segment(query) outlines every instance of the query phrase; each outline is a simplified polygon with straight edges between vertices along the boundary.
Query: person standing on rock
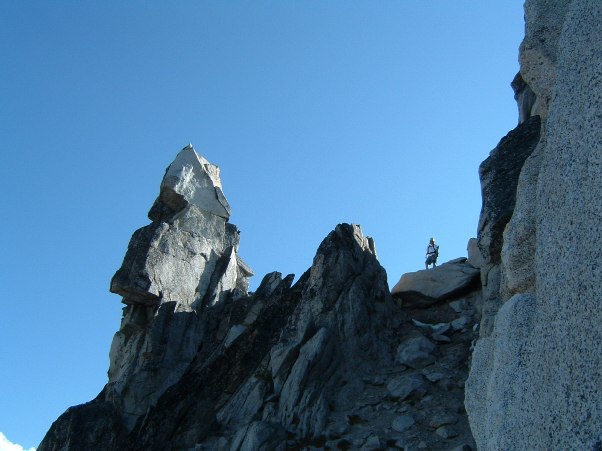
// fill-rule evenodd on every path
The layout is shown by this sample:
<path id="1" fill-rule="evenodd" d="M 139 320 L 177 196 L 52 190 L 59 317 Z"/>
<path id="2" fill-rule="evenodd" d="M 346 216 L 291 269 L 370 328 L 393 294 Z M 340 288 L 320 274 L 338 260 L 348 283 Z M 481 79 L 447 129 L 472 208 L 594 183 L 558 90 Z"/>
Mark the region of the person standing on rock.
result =
<path id="1" fill-rule="evenodd" d="M 436 263 L 438 255 L 438 252 L 439 246 L 435 244 L 435 240 L 431 236 L 426 252 L 426 260 L 425 265 L 427 270 L 428 269 L 430 264 L 432 264 L 434 269 L 435 266 L 436 268 Z"/>

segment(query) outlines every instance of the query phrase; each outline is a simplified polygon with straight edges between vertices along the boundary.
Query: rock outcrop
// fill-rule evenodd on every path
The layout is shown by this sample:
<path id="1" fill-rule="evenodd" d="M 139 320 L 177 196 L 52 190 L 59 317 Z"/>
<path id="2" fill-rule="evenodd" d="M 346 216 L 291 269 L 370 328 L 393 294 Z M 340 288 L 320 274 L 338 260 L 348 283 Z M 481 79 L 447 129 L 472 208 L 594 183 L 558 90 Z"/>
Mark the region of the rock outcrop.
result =
<path id="1" fill-rule="evenodd" d="M 602 360 L 599 350 L 602 315 L 600 308 L 602 269 L 595 254 L 602 241 L 602 116 L 602 52 L 602 3 L 592 0 L 553 1 L 549 0 L 526 0 L 526 35 L 520 50 L 521 76 L 537 97 L 530 113 L 541 116 L 541 138 L 520 171 L 512 216 L 503 229 L 499 271 L 500 288 L 489 293 L 497 292 L 498 308 L 490 309 L 483 321 L 494 325 L 477 341 L 465 401 L 479 450 L 513 449 L 600 449 L 602 445 L 602 408 L 599 401 L 602 394 Z M 480 230 L 480 244 L 491 240 Z M 494 214 L 484 201 L 484 216 Z M 509 162 L 515 158 L 511 151 L 504 160 Z M 502 204 L 495 200 L 493 209 Z M 523 147 L 531 146 L 526 138 Z"/>
<path id="2" fill-rule="evenodd" d="M 251 271 L 237 255 L 239 232 L 228 220 L 230 208 L 222 193 L 218 170 L 187 146 L 167 169 L 158 198 L 148 214 L 153 223 L 134 233 L 122 265 L 111 282 L 111 290 L 121 295 L 125 305 L 122 323 L 111 347 L 108 383 L 94 401 L 68 409 L 51 427 L 39 450 L 69 450 L 84 449 L 127 450 L 152 449 L 271 450 L 324 448 L 359 449 L 422 447 L 435 450 L 474 446 L 462 403 L 476 308 L 480 298 L 479 273 L 462 259 L 416 274 L 404 285 L 410 294 L 421 292 L 432 275 L 439 275 L 445 281 L 423 295 L 430 300 L 419 308 L 410 303 L 401 307 L 394 303 L 372 239 L 364 237 L 358 225 L 340 224 L 322 241 L 310 269 L 293 285 L 294 275 L 267 274 L 254 294 L 246 292 Z"/>
<path id="3" fill-rule="evenodd" d="M 538 112 L 536 109 L 536 102 L 537 98 L 531 88 L 523 79 L 520 72 L 515 77 L 511 84 L 515 94 L 514 97 L 517 103 L 519 116 L 519 124 L 523 123 L 531 117 L 538 116 Z"/>
<path id="4" fill-rule="evenodd" d="M 240 234 L 234 225 L 227 223 L 230 209 L 222 193 L 218 168 L 199 156 L 189 145 L 182 150 L 167 169 L 160 188 L 160 194 L 149 212 L 149 217 L 153 222 L 133 233 L 123 264 L 111 281 L 111 291 L 122 296 L 125 306 L 121 326 L 112 343 L 110 355 L 109 381 L 104 392 L 104 398 L 121 411 L 126 429 L 131 430 L 137 422 L 168 388 L 180 379 L 195 356 L 204 336 L 202 306 L 215 304 L 229 294 L 245 295 L 248 285 L 248 278 L 252 273 L 237 255 Z"/>
<path id="5" fill-rule="evenodd" d="M 445 263 L 428 271 L 424 270 L 404 274 L 390 292 L 405 307 L 428 307 L 438 302 L 451 299 L 466 292 L 472 291 L 481 284 L 478 282 L 480 271 L 468 263 L 466 257 L 457 260 Z"/>
<path id="6" fill-rule="evenodd" d="M 480 333 L 484 336 L 489 335 L 493 326 L 493 319 L 501 304 L 500 286 L 501 282 L 500 270 L 503 239 L 503 233 L 514 211 L 518 181 L 524 166 L 531 164 L 532 160 L 526 163 L 537 145 L 540 134 L 540 116 L 534 116 L 525 120 L 500 141 L 498 145 L 491 152 L 489 156 L 479 167 L 479 173 L 482 189 L 482 208 L 478 226 L 478 235 L 477 244 L 481 254 L 480 266 L 483 289 L 483 315 Z M 525 234 L 525 239 L 521 246 L 532 247 L 529 234 Z"/>
<path id="7" fill-rule="evenodd" d="M 322 242 L 310 268 L 294 283 L 294 275 L 267 274 L 254 294 L 248 292 L 249 267 L 238 257 L 239 231 L 228 220 L 231 213 L 219 180 L 219 170 L 187 146 L 167 170 L 158 197 L 148 214 L 152 223 L 134 233 L 123 263 L 111 282 L 111 291 L 122 296 L 125 305 L 122 323 L 111 347 L 108 383 L 94 400 L 68 409 L 51 427 L 38 450 L 179 450 L 390 449 L 469 450 L 530 449 L 602 449 L 602 359 L 598 348 L 602 338 L 600 301 L 602 270 L 595 253 L 602 243 L 602 51 L 602 3 L 592 0 L 526 0 L 526 35 L 520 50 L 521 71 L 512 83 L 519 110 L 519 125 L 502 140 L 480 167 L 483 201 L 477 238 L 469 243 L 469 259 L 458 259 L 434 268 L 404 275 L 391 294 L 373 243 L 357 225 L 339 224 Z"/>

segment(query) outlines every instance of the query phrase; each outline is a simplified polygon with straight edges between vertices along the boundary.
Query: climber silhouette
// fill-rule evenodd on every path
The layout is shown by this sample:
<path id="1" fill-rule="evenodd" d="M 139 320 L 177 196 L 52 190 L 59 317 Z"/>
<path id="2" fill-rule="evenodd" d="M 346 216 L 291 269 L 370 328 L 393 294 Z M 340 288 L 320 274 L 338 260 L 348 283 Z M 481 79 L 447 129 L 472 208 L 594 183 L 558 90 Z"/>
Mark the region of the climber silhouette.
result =
<path id="1" fill-rule="evenodd" d="M 434 269 L 435 266 L 436 268 L 436 263 L 438 255 L 438 252 L 439 246 L 435 244 L 435 239 L 431 237 L 426 252 L 426 259 L 425 263 L 426 269 L 428 269 L 430 264 L 432 264 Z"/>

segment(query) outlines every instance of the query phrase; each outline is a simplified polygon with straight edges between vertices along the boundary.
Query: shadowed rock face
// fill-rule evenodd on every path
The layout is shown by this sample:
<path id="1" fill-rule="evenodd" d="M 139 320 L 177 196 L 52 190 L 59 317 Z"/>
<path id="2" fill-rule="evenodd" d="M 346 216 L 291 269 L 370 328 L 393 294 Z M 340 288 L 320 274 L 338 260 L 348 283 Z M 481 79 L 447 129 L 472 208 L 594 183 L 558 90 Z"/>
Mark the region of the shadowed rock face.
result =
<path id="1" fill-rule="evenodd" d="M 534 108 L 542 118 L 542 134 L 537 147 L 525 163 L 518 181 L 516 207 L 504 231 L 500 271 L 501 284 L 500 299 L 503 304 L 497 313 L 491 335 L 478 339 L 467 384 L 466 404 L 475 438 L 480 449 L 599 449 L 602 445 L 602 408 L 600 404 L 602 361 L 600 351 L 602 314 L 600 308 L 602 267 L 593 249 L 600 249 L 602 222 L 602 128 L 600 118 L 602 107 L 602 55 L 599 47 L 602 40 L 602 2 L 591 0 L 554 1 L 550 0 L 528 0 L 525 5 L 526 19 L 526 36 L 521 48 L 521 74 L 538 98 Z"/>
<path id="2" fill-rule="evenodd" d="M 436 303 L 456 297 L 460 294 L 472 291 L 479 283 L 479 270 L 467 263 L 465 258 L 457 261 L 448 262 L 432 269 L 418 271 L 404 274 L 391 291 L 394 298 L 398 300 L 404 307 L 413 308 L 426 308 Z"/>
<path id="3" fill-rule="evenodd" d="M 287 437 L 285 430 L 301 437 L 314 437 L 322 434 L 333 405 L 338 402 L 336 389 L 342 378 L 389 355 L 381 338 L 391 315 L 392 304 L 384 271 L 376 259 L 373 242 L 363 236 L 358 226 L 341 224 L 321 244 L 310 270 L 291 288 L 292 275 L 284 279 L 277 273 L 267 275 L 254 295 L 229 296 L 214 304 L 199 304 L 196 311 L 178 310 L 178 302 L 162 300 L 158 307 L 150 307 L 140 301 L 126 306 L 122 327 L 113 344 L 109 383 L 95 401 L 69 410 L 55 423 L 40 449 L 61 449 L 59 440 L 83 432 L 91 439 L 106 434 L 105 449 L 122 449 L 129 446 L 144 449 L 162 449 L 166 446 L 187 448 L 204 441 L 216 442 L 215 431 L 226 430 L 244 449 L 283 440 Z M 97 415 L 100 421 L 90 429 L 77 418 Z"/>
<path id="4" fill-rule="evenodd" d="M 386 349 L 379 339 L 381 325 L 386 324 L 392 304 L 386 283 L 386 276 L 358 227 L 341 224 L 326 238 L 318 250 L 311 269 L 291 288 L 292 275 L 282 281 L 279 274 L 267 275 L 254 296 L 215 307 L 207 313 L 228 327 L 217 326 L 218 336 L 211 335 L 212 344 L 207 343 L 197 357 L 183 381 L 170 389 L 135 432 L 143 443 L 160 441 L 205 442 L 217 447 L 219 442 L 234 449 L 253 449 L 250 444 L 281 442 L 288 434 L 300 437 L 314 437 L 322 434 L 333 407 L 339 401 L 336 389 L 343 378 L 386 354 Z M 222 429 L 213 428 L 213 435 L 198 427 L 199 415 L 209 415 Z M 233 443 L 226 445 L 223 436 L 234 437 Z M 165 411 L 170 411 L 170 419 L 165 419 Z"/>
<path id="5" fill-rule="evenodd" d="M 540 119 L 537 115 L 518 126 L 502 139 L 486 160 L 482 162 L 479 168 L 479 174 L 481 182 L 483 203 L 478 228 L 479 233 L 478 244 L 482 254 L 487 262 L 491 264 L 499 264 L 503 239 L 502 235 L 505 227 L 513 213 L 516 200 L 516 192 L 519 176 L 526 160 L 532 153 L 539 140 L 540 128 Z"/>
<path id="6" fill-rule="evenodd" d="M 115 335 L 110 352 L 109 382 L 94 401 L 68 409 L 53 425 L 40 446 L 41 451 L 90 449 L 119 450 L 206 449 L 227 451 L 303 449 L 309 446 L 372 449 L 397 443 L 399 447 L 425 446 L 436 451 L 473 443 L 462 405 L 475 305 L 480 297 L 480 287 L 471 285 L 455 298 L 449 293 L 434 306 L 413 311 L 394 305 L 388 287 L 386 273 L 377 260 L 374 241 L 364 237 L 358 225 L 340 224 L 321 242 L 310 269 L 293 285 L 294 275 L 267 274 L 255 293 L 247 293 L 246 282 L 252 271 L 237 257 L 239 231 L 224 219 L 214 170 L 202 164 L 191 166 L 209 172 L 201 177 L 176 168 L 197 157 L 192 148 L 185 148 L 166 173 L 187 174 L 163 183 L 161 193 L 150 212 L 153 223 L 134 233 L 123 264 L 111 282 L 112 290 L 122 295 L 126 305 L 120 329 Z M 202 177 L 214 185 L 196 185 L 206 193 L 182 188 L 182 180 L 193 181 Z M 445 264 L 430 274 L 447 274 Z"/>
<path id="7" fill-rule="evenodd" d="M 520 174 L 538 143 L 540 134 L 540 116 L 534 116 L 527 119 L 504 137 L 479 168 L 482 193 L 482 206 L 478 228 L 478 246 L 483 260 L 480 265 L 483 288 L 483 316 L 481 324 L 481 336 L 489 335 L 493 326 L 493 319 L 501 304 L 500 285 L 500 274 L 501 254 L 503 243 L 503 233 L 515 210 L 517 188 Z M 522 249 L 532 248 L 533 244 L 532 236 L 526 234 L 524 242 L 520 245 Z"/>
<path id="8" fill-rule="evenodd" d="M 182 150 L 168 168 L 161 184 L 160 194 L 149 213 L 153 223 L 134 232 L 122 265 L 111 281 L 111 291 L 122 296 L 125 306 L 120 330 L 115 334 L 110 353 L 109 381 L 101 397 L 120 412 L 125 430 L 131 430 L 137 422 L 168 388 L 179 380 L 197 354 L 205 333 L 205 323 L 202 317 L 203 307 L 223 301 L 228 296 L 242 296 L 247 294 L 248 277 L 253 274 L 237 255 L 240 234 L 234 225 L 228 224 L 229 206 L 222 193 L 218 168 L 199 156 L 189 145 Z"/>

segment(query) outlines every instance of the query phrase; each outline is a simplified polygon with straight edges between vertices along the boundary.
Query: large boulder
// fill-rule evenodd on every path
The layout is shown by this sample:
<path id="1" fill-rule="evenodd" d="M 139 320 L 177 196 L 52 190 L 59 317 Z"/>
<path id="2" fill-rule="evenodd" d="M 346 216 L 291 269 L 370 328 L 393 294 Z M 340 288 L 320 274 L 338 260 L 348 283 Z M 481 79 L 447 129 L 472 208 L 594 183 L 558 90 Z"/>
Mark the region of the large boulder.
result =
<path id="1" fill-rule="evenodd" d="M 432 354 L 436 347 L 429 339 L 422 335 L 418 335 L 405 341 L 399 345 L 397 352 L 397 358 L 399 362 L 412 368 L 422 368 L 435 362 L 435 358 Z"/>
<path id="2" fill-rule="evenodd" d="M 418 271 L 404 274 L 391 291 L 393 297 L 401 301 L 402 307 L 415 308 L 426 308 L 438 302 L 444 301 L 464 292 L 469 291 L 479 285 L 479 277 L 480 271 L 467 263 L 465 258 L 456 261 L 448 262 L 432 269 Z"/>
<path id="3" fill-rule="evenodd" d="M 149 218 L 154 222 L 134 232 L 122 265 L 111 281 L 110 291 L 123 296 L 124 304 L 154 306 L 171 301 L 178 303 L 178 310 L 193 310 L 198 303 L 215 303 L 216 290 L 222 292 L 246 287 L 246 280 L 252 273 L 238 257 L 239 233 L 236 227 L 227 223 L 230 209 L 222 191 L 218 168 L 197 154 L 191 146 L 186 146 L 167 169 L 160 188 L 160 194 L 149 212 Z"/>

